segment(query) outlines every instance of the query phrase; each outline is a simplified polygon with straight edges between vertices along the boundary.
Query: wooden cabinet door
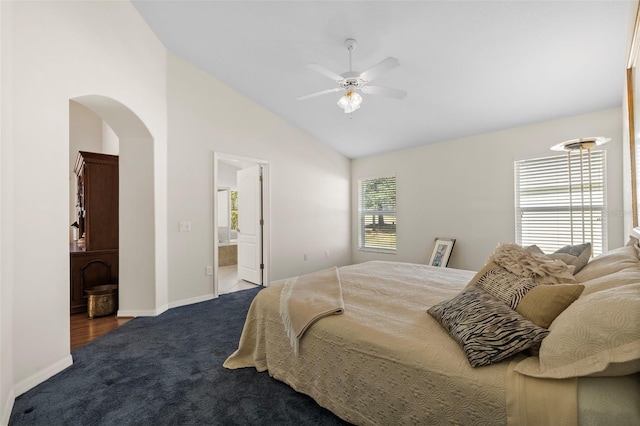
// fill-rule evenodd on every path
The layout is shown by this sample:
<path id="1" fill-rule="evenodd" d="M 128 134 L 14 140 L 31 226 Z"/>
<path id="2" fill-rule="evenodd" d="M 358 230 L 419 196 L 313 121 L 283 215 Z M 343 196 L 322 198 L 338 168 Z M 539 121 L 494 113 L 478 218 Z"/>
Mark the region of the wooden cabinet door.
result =
<path id="1" fill-rule="evenodd" d="M 80 231 L 84 231 L 86 251 L 112 249 L 117 249 L 119 245 L 118 237 L 119 229 L 119 181 L 118 156 L 81 151 L 76 164 L 76 173 L 82 186 L 82 206 L 84 214 L 84 222 Z"/>
<path id="2" fill-rule="evenodd" d="M 118 283 L 118 250 L 100 250 L 102 251 L 83 252 L 72 252 L 70 258 L 71 277 L 70 296 L 70 314 L 87 312 L 87 301 L 86 290 L 87 290 L 99 285 L 114 284 Z"/>

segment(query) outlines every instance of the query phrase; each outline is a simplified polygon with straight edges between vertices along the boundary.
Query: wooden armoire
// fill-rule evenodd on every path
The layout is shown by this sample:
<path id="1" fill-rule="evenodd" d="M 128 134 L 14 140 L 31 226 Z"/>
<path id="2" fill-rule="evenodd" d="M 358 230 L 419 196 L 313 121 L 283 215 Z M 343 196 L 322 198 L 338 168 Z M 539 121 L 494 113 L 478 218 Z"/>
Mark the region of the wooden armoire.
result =
<path id="1" fill-rule="evenodd" d="M 119 186 L 118 156 L 80 151 L 77 158 L 74 170 L 77 178 L 76 211 L 80 239 L 71 243 L 70 252 L 71 283 L 70 288 L 70 314 L 87 312 L 87 290 L 99 285 L 118 284 L 118 276 Z"/>

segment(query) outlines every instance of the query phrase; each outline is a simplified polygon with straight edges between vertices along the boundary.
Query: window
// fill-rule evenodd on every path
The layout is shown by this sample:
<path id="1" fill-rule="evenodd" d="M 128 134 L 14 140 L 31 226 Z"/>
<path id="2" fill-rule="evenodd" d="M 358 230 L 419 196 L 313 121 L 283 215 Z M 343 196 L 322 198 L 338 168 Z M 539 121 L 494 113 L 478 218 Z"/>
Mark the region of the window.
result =
<path id="1" fill-rule="evenodd" d="M 358 201 L 359 231 L 358 235 L 359 249 L 392 253 L 396 253 L 396 176 L 385 176 L 358 180 Z"/>
<path id="2" fill-rule="evenodd" d="M 230 190 L 230 205 L 231 227 L 232 230 L 238 230 L 238 200 L 237 202 L 238 190 Z"/>
<path id="3" fill-rule="evenodd" d="M 594 256 L 607 250 L 606 225 L 606 177 L 605 168 L 606 160 L 605 151 L 591 151 L 591 181 L 589 181 L 589 173 L 588 152 L 583 152 L 583 169 L 581 185 L 581 162 L 579 152 L 572 153 L 569 164 L 567 155 L 548 157 L 515 162 L 516 242 L 524 246 L 536 245 L 546 253 L 554 251 L 566 245 L 591 242 Z"/>

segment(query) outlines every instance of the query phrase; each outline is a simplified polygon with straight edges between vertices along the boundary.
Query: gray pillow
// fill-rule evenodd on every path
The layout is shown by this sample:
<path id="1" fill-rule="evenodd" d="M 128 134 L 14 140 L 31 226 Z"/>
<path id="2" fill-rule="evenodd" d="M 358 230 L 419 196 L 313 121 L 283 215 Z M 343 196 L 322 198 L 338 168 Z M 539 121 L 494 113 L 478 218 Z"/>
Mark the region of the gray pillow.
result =
<path id="1" fill-rule="evenodd" d="M 568 265 L 573 265 L 575 268 L 573 272 L 574 275 L 578 273 L 590 260 L 592 251 L 591 242 L 578 245 L 567 245 L 552 253 L 546 255 L 538 246 L 534 245 L 525 248 L 530 252 L 538 254 L 543 254 L 551 259 L 564 261 L 563 262 Z"/>
<path id="2" fill-rule="evenodd" d="M 565 246 L 551 254 L 547 255 L 549 258 L 561 260 L 568 265 L 575 265 L 574 275 L 580 271 L 589 261 L 591 257 L 592 251 L 591 242 L 578 245 L 569 245 Z"/>

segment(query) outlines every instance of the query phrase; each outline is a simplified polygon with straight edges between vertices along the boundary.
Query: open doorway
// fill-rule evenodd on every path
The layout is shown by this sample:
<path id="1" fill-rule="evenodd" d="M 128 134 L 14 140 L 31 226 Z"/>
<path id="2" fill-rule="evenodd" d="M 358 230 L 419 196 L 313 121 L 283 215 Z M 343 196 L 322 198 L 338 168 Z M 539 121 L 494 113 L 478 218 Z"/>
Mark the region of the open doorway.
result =
<path id="1" fill-rule="evenodd" d="M 126 321 L 115 317 L 119 267 L 118 239 L 119 219 L 119 174 L 118 169 L 119 139 L 111 127 L 93 111 L 80 103 L 69 100 L 69 220 L 71 234 L 69 239 L 70 259 L 70 347 L 72 351 L 94 339 L 101 334 L 116 327 Z M 94 321 L 94 316 L 104 317 Z"/>
<path id="2" fill-rule="evenodd" d="M 269 255 L 269 221 L 268 216 L 269 208 L 268 161 L 215 152 L 214 159 L 215 168 L 214 179 L 214 244 L 215 294 L 217 295 L 262 285 L 267 285 L 269 273 L 268 263 Z"/>
<path id="3" fill-rule="evenodd" d="M 99 95 L 86 95 L 70 99 L 69 122 L 69 162 L 74 168 L 69 171 L 70 185 L 70 208 L 69 225 L 78 217 L 77 201 L 78 187 L 75 163 L 79 151 L 91 152 L 95 155 L 118 158 L 117 169 L 110 181 L 110 194 L 117 194 L 117 199 L 109 203 L 123 207 L 114 209 L 117 215 L 110 220 L 119 225 L 106 227 L 118 233 L 114 237 L 116 245 L 107 247 L 88 243 L 91 236 L 85 235 L 84 250 L 77 253 L 78 257 L 103 256 L 107 251 L 105 247 L 113 251 L 113 258 L 106 259 L 100 258 L 100 262 L 86 261 L 91 267 L 82 267 L 78 274 L 71 274 L 73 287 L 73 277 L 78 278 L 79 298 L 85 297 L 87 290 L 108 282 L 112 285 L 117 285 L 117 291 L 109 287 L 109 302 L 114 300 L 117 307 L 116 317 L 148 316 L 156 312 L 155 306 L 161 296 L 166 295 L 166 289 L 159 287 L 156 272 L 157 240 L 155 207 L 154 200 L 158 190 L 154 186 L 154 140 L 147 128 L 134 112 L 114 99 Z M 77 241 L 74 229 L 70 227 L 69 241 L 71 246 Z M 93 175 L 93 180 L 104 187 L 107 180 Z M 83 179 L 83 198 L 87 196 L 86 192 L 88 185 Z M 88 216 L 83 212 L 86 227 L 97 223 L 87 224 Z M 104 213 L 105 208 L 98 206 L 95 211 Z M 96 277 L 89 276 L 92 270 L 97 270 Z M 96 282 L 102 276 L 106 277 L 104 282 Z M 77 235 L 78 240 L 83 236 Z M 103 299 L 96 297 L 96 301 Z"/>

